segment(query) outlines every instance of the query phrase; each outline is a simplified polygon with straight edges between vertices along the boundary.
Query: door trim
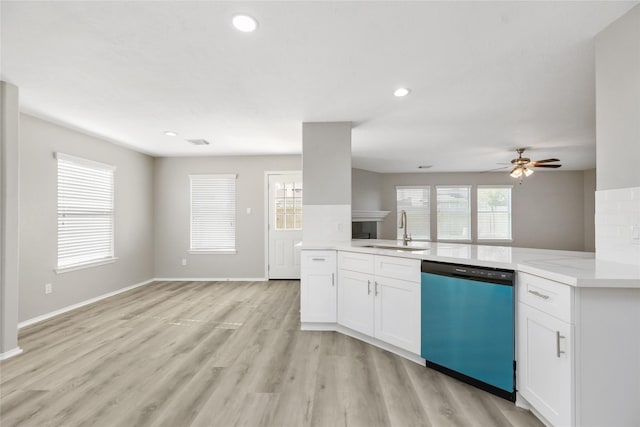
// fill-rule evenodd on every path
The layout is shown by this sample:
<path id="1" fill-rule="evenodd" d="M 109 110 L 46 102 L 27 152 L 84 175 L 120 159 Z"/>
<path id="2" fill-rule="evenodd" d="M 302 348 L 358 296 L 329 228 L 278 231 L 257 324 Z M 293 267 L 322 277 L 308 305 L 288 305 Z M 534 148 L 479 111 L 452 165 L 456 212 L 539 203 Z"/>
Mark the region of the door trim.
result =
<path id="1" fill-rule="evenodd" d="M 264 228 L 264 268 L 266 280 L 270 280 L 269 273 L 269 176 L 274 175 L 299 174 L 302 175 L 302 170 L 288 170 L 284 171 L 264 171 L 264 220 L 263 224 Z"/>

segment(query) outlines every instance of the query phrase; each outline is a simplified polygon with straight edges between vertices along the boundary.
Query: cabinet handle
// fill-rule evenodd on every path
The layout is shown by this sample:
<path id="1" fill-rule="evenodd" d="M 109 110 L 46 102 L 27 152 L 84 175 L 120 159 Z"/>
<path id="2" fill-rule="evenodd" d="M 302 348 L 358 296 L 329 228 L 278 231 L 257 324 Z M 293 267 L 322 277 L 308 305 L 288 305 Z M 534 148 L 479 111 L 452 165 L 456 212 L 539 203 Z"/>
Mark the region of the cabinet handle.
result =
<path id="1" fill-rule="evenodd" d="M 561 335 L 560 336 L 560 331 L 557 331 L 556 334 L 557 353 L 557 357 L 559 358 L 562 356 L 560 355 L 566 352 L 561 350 L 560 349 L 560 340 L 566 337 Z"/>
<path id="2" fill-rule="evenodd" d="M 375 288 L 375 296 L 379 295 L 378 294 L 378 282 L 376 281 L 374 282 Z"/>
<path id="3" fill-rule="evenodd" d="M 533 290 L 528 290 L 528 292 L 532 294 L 545 300 L 549 299 L 549 296 L 541 293 L 537 291 Z"/>
<path id="4" fill-rule="evenodd" d="M 325 258 L 312 258 L 312 261 L 325 261 Z"/>
<path id="5" fill-rule="evenodd" d="M 332 286 L 335 286 L 335 273 L 333 273 L 331 274 Z"/>
<path id="6" fill-rule="evenodd" d="M 371 281 L 369 280 L 367 280 L 367 292 L 369 296 L 371 293 L 370 284 L 371 286 Z"/>

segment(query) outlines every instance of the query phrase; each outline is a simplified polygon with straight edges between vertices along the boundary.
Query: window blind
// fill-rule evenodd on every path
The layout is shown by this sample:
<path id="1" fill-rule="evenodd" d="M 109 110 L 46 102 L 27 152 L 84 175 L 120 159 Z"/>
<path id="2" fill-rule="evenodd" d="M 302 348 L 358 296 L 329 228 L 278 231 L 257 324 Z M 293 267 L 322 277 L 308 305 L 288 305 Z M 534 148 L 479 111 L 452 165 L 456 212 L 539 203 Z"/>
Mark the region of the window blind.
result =
<path id="1" fill-rule="evenodd" d="M 110 258 L 114 256 L 114 166 L 108 165 L 56 152 L 57 164 L 57 196 L 58 208 L 57 212 L 58 234 L 57 244 L 58 252 L 57 263 L 58 269 Z"/>
<path id="2" fill-rule="evenodd" d="M 236 217 L 236 174 L 230 175 L 190 175 L 191 209 L 191 251 L 235 251 Z"/>
<path id="3" fill-rule="evenodd" d="M 512 225 L 511 206 L 511 186 L 493 187 L 479 186 L 477 190 L 478 197 L 477 201 L 478 216 L 477 221 L 478 225 L 478 240 L 511 240 Z"/>
<path id="4" fill-rule="evenodd" d="M 471 240 L 470 226 L 471 224 L 470 199 L 470 189 L 468 186 L 460 187 L 443 187 L 439 186 L 436 188 L 437 198 L 437 236 L 438 240 Z"/>
<path id="5" fill-rule="evenodd" d="M 398 221 L 400 218 L 401 211 L 405 209 L 407 216 L 407 232 L 415 240 L 430 240 L 430 186 L 396 186 L 397 200 L 397 209 Z M 397 229 L 397 238 L 402 239 L 403 230 Z"/>

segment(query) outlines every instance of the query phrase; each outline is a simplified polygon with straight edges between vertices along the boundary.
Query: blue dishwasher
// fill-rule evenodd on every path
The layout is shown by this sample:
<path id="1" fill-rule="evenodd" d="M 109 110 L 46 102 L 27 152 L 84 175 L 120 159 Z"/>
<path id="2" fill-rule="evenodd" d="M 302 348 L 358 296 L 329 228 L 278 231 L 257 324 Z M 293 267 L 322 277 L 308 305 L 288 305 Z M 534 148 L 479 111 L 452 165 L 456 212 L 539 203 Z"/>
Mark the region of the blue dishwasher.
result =
<path id="1" fill-rule="evenodd" d="M 421 354 L 428 366 L 511 401 L 515 401 L 514 310 L 513 271 L 427 261 L 423 261 L 421 278 L 422 320 Z"/>

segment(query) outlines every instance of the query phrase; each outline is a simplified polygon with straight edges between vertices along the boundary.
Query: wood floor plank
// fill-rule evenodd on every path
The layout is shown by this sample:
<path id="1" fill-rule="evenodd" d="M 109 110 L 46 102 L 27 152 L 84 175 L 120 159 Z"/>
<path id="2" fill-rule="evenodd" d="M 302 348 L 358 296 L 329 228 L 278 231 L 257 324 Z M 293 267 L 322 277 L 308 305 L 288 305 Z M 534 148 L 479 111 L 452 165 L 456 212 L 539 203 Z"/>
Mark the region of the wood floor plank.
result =
<path id="1" fill-rule="evenodd" d="M 79 426 L 160 426 L 164 427 L 291 426 L 460 426 L 481 425 L 537 427 L 541 425 L 530 412 L 517 408 L 513 404 L 360 341 L 335 332 L 300 331 L 299 301 L 300 293 L 299 282 L 285 280 L 261 282 L 158 282 L 137 288 L 22 329 L 18 340 L 25 353 L 0 363 L 0 423 L 2 427 Z"/>
<path id="2" fill-rule="evenodd" d="M 380 384 L 380 388 L 385 402 L 390 424 L 396 426 L 431 426 L 432 424 L 422 406 L 422 404 L 406 371 L 402 360 L 390 353 L 379 349 L 372 349 L 372 354 Z"/>

